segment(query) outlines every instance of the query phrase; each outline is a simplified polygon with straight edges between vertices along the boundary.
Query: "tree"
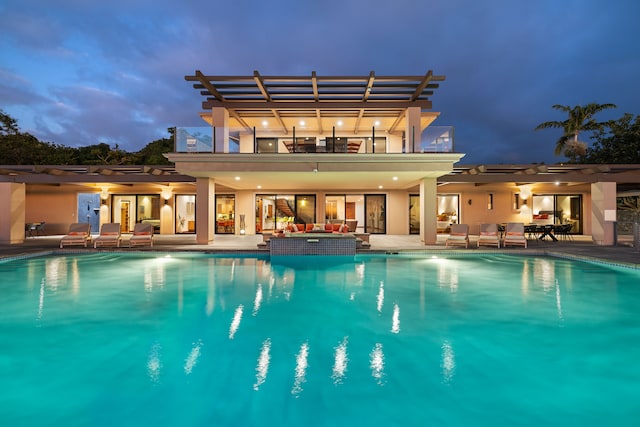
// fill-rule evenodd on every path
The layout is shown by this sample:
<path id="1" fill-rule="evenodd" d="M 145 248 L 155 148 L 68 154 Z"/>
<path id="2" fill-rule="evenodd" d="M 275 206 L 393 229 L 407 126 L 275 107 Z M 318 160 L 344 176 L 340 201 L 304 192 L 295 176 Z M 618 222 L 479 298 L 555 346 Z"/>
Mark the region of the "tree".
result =
<path id="1" fill-rule="evenodd" d="M 77 148 L 40 141 L 31 134 L 21 132 L 15 119 L 0 110 L 0 164 L 11 165 L 132 165 L 140 164 L 155 165 L 167 165 L 172 164 L 162 154 L 173 151 L 174 147 L 173 139 L 175 132 L 175 127 L 167 130 L 170 136 L 151 142 L 138 152 L 130 153 L 122 149 L 116 144 L 113 148 L 105 142 Z"/>
<path id="2" fill-rule="evenodd" d="M 164 138 L 152 142 L 136 153 L 137 161 L 138 164 L 151 165 L 169 165 L 171 164 L 167 158 L 162 155 L 165 153 L 172 152 L 174 148 L 174 140 L 171 138 Z"/>
<path id="3" fill-rule="evenodd" d="M 640 116 L 633 116 L 633 114 L 626 113 L 623 117 L 617 120 L 607 122 L 606 127 L 597 131 L 592 138 L 595 141 L 587 151 L 583 159 L 583 163 L 635 164 L 640 162 Z"/>
<path id="4" fill-rule="evenodd" d="M 556 143 L 554 154 L 559 155 L 563 154 L 575 163 L 577 159 L 585 154 L 587 145 L 579 140 L 579 133 L 585 131 L 596 131 L 602 129 L 605 123 L 596 122 L 593 116 L 600 111 L 617 107 L 613 104 L 601 104 L 591 103 L 583 106 L 579 105 L 573 107 L 556 104 L 552 108 L 568 113 L 568 118 L 564 121 L 550 121 L 539 124 L 535 129 L 536 130 L 551 128 L 559 128 L 563 130 L 563 133 Z"/>
<path id="5" fill-rule="evenodd" d="M 16 120 L 9 116 L 4 111 L 0 109 L 0 136 L 7 136 L 5 135 L 15 134 L 19 133 L 19 129 Z"/>

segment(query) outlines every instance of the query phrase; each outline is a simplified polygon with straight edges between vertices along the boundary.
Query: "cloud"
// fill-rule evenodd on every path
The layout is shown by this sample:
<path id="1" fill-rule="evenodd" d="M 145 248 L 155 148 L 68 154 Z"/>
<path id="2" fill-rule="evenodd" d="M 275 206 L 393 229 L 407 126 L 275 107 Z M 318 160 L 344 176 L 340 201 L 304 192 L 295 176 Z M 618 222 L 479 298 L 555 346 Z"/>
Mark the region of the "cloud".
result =
<path id="1" fill-rule="evenodd" d="M 206 74 L 247 75 L 258 69 L 264 75 L 307 75 L 316 70 L 321 75 L 364 75 L 373 69 L 377 75 L 419 75 L 430 69 L 447 77 L 432 98 L 435 111 L 443 112 L 435 124 L 456 126 L 456 147 L 467 154 L 464 163 L 518 163 L 563 161 L 552 154 L 557 136 L 553 131 L 534 132 L 533 128 L 543 121 L 561 119 L 550 106 L 557 103 L 571 105 L 593 102 L 619 104 L 619 110 L 603 112 L 615 119 L 625 112 L 637 114 L 637 98 L 632 91 L 640 71 L 640 32 L 634 20 L 640 15 L 640 4 L 634 0 L 620 0 L 615 2 L 570 0 L 527 3 L 498 0 L 479 2 L 472 0 L 397 0 L 392 3 L 380 0 L 304 2 L 289 0 L 228 2 L 121 0 L 100 3 L 72 0 L 49 2 L 6 0 L 0 7 L 0 108 L 15 116 L 20 126 L 41 139 L 74 146 L 105 142 L 133 151 L 166 134 L 166 127 L 203 125 L 198 116 L 202 98 L 183 77 L 200 69 Z"/>

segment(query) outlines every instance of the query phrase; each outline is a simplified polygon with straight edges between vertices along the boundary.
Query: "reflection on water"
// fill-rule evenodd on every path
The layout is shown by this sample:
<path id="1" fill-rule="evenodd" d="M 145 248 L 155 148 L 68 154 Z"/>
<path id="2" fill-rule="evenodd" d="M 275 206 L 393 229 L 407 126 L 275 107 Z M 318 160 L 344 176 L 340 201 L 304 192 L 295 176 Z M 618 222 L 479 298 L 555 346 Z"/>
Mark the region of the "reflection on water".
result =
<path id="1" fill-rule="evenodd" d="M 147 364 L 147 369 L 148 375 L 152 382 L 159 383 L 160 378 L 160 374 L 162 366 L 161 359 L 161 345 L 158 343 L 154 343 L 151 348 L 149 354 Z"/>
<path id="2" fill-rule="evenodd" d="M 400 321 L 399 319 L 400 311 L 399 307 L 397 303 L 394 303 L 394 306 L 392 318 L 392 325 L 391 332 L 397 334 L 400 332 Z"/>
<path id="3" fill-rule="evenodd" d="M 55 291 L 60 285 L 65 285 L 67 278 L 67 265 L 66 258 L 62 257 L 57 257 L 55 258 L 47 259 L 45 266 L 45 270 L 46 286 L 50 289 Z"/>
<path id="4" fill-rule="evenodd" d="M 271 341 L 268 337 L 263 343 L 256 368 L 256 381 L 253 387 L 257 392 L 261 385 L 265 382 L 268 372 L 270 361 L 270 357 Z"/>
<path id="5" fill-rule="evenodd" d="M 536 282 L 540 282 L 542 285 L 544 290 L 547 291 L 555 287 L 555 265 L 554 261 L 546 258 L 536 258 L 534 262 L 534 278 Z"/>
<path id="6" fill-rule="evenodd" d="M 376 381 L 378 385 L 383 385 L 384 383 L 383 379 L 385 374 L 384 371 L 384 357 L 383 348 L 381 343 L 376 343 L 374 348 L 370 354 L 370 364 L 371 372 L 373 377 Z"/>
<path id="7" fill-rule="evenodd" d="M 442 360 L 441 364 L 443 380 L 444 384 L 449 384 L 452 382 L 455 371 L 456 364 L 455 360 L 455 356 L 452 345 L 447 341 L 445 341 L 442 346 Z"/>
<path id="8" fill-rule="evenodd" d="M 295 378 L 293 387 L 291 393 L 297 397 L 302 391 L 302 385 L 306 380 L 306 372 L 308 364 L 307 359 L 309 350 L 308 343 L 303 343 L 296 357 Z"/>
<path id="9" fill-rule="evenodd" d="M 229 339 L 233 339 L 239 327 L 241 320 L 243 312 L 243 306 L 241 303 L 236 309 L 230 326 L 229 333 Z"/>
<path id="10" fill-rule="evenodd" d="M 262 301 L 263 297 L 262 286 L 263 285 L 259 283 L 257 286 L 256 294 L 255 294 L 253 310 L 252 315 L 255 316 L 258 314 Z"/>
<path id="11" fill-rule="evenodd" d="M 193 343 L 193 346 L 189 354 L 185 360 L 184 371 L 186 375 L 191 375 L 193 368 L 197 365 L 199 357 L 200 357 L 202 344 L 202 340 L 197 340 L 199 341 Z"/>
<path id="12" fill-rule="evenodd" d="M 556 297 L 556 306 L 559 320 L 563 320 L 562 308 L 562 304 L 560 291 L 560 287 L 557 280 L 556 281 L 556 287 L 555 285 L 556 291 L 555 295 Z"/>
<path id="13" fill-rule="evenodd" d="M 37 318 L 39 321 L 42 317 L 44 307 L 45 289 L 45 279 L 43 278 L 41 282 L 41 284 L 39 292 L 39 296 L 38 313 Z"/>
<path id="14" fill-rule="evenodd" d="M 333 379 L 334 384 L 340 384 L 343 380 L 347 371 L 348 359 L 347 351 L 348 337 L 345 337 L 341 343 L 335 348 L 333 371 L 331 378 Z"/>
<path id="15" fill-rule="evenodd" d="M 457 263 L 449 262 L 449 260 L 443 259 L 433 259 L 437 262 L 438 280 L 440 287 L 448 287 L 452 293 L 457 292 L 459 283 L 458 268 L 459 267 Z"/>
<path id="16" fill-rule="evenodd" d="M 381 314 L 384 301 L 384 282 L 380 281 L 379 285 L 379 289 L 377 297 L 377 309 Z"/>

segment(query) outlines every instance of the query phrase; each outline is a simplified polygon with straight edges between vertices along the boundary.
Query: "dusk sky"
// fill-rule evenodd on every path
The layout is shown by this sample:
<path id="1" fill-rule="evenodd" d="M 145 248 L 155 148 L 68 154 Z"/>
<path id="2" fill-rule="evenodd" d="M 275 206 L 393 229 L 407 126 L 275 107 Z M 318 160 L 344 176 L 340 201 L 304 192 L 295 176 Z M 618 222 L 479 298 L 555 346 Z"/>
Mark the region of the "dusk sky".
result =
<path id="1" fill-rule="evenodd" d="M 466 153 L 461 164 L 560 162 L 567 160 L 552 154 L 561 130 L 533 131 L 540 122 L 566 119 L 566 115 L 551 108 L 553 104 L 615 103 L 619 108 L 598 113 L 599 120 L 617 119 L 625 113 L 640 114 L 640 1 L 636 0 L 339 0 L 238 0 L 230 1 L 108 0 L 0 0 L 0 109 L 16 119 L 22 131 L 31 133 L 40 140 L 75 147 L 105 142 L 135 152 L 150 142 L 168 135 L 165 129 L 175 126 L 205 126 L 198 116 L 203 98 L 183 77 L 199 70 L 208 75 L 251 75 L 255 69 L 263 75 L 362 75 L 423 75 L 429 70 L 446 77 L 432 97 L 433 109 L 442 113 L 433 125 L 454 125 L 456 151 Z"/>

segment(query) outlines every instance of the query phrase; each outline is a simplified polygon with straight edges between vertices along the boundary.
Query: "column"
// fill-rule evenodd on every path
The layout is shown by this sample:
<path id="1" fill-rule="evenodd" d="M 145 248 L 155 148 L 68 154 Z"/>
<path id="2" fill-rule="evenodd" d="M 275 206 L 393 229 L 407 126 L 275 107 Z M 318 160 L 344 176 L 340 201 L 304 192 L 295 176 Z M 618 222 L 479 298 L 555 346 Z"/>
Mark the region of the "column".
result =
<path id="1" fill-rule="evenodd" d="M 215 184 L 212 178 L 197 178 L 196 183 L 196 243 L 201 244 L 209 244 L 213 242 L 215 230 L 215 221 L 213 208 L 215 204 Z"/>
<path id="2" fill-rule="evenodd" d="M 212 109 L 213 137 L 214 152 L 221 153 L 219 152 L 229 153 L 229 129 L 228 125 L 229 119 L 229 114 L 226 108 L 217 107 Z"/>
<path id="3" fill-rule="evenodd" d="M 421 239 L 425 245 L 435 245 L 437 240 L 437 217 L 436 213 L 437 193 L 437 180 L 434 178 L 424 178 L 420 183 L 420 233 Z"/>
<path id="4" fill-rule="evenodd" d="M 406 113 L 405 143 L 405 149 L 407 153 L 413 153 L 416 148 L 420 146 L 421 134 L 421 111 L 420 107 L 408 107 Z"/>
<path id="5" fill-rule="evenodd" d="M 592 239 L 596 244 L 610 246 L 615 244 L 614 237 L 615 233 L 614 231 L 615 223 L 608 218 L 606 214 L 608 210 L 610 213 L 616 211 L 616 200 L 617 188 L 615 182 L 598 182 L 591 184 L 591 193 L 592 235 Z"/>
<path id="6" fill-rule="evenodd" d="M 24 183 L 0 183 L 0 205 L 3 207 L 0 210 L 0 244 L 20 244 L 24 242 L 25 234 L 25 209 L 26 187 Z"/>
<path id="7" fill-rule="evenodd" d="M 174 218 L 174 200 L 173 195 L 170 190 L 162 190 L 160 202 L 161 204 L 160 213 L 160 234 L 171 234 L 175 233 L 174 226 L 175 223 Z"/>

